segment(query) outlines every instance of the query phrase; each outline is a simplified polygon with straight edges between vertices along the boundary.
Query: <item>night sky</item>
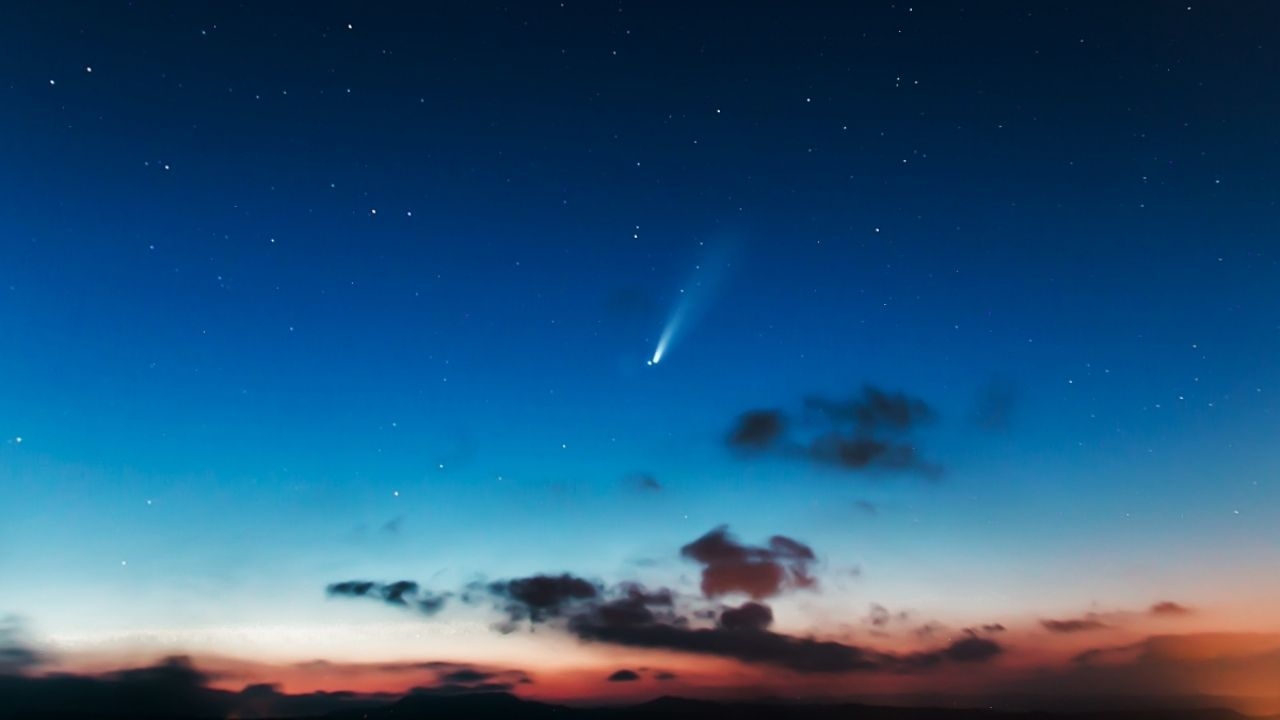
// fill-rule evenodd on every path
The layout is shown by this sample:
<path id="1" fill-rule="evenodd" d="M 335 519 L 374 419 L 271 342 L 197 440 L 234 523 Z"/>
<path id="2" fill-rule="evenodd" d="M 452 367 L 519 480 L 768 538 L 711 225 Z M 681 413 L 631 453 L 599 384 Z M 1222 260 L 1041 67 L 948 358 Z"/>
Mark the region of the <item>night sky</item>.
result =
<path id="1" fill-rule="evenodd" d="M 525 697 L 577 701 L 776 692 L 815 698 L 879 694 L 1196 694 L 1273 699 L 1237 707 L 1280 710 L 1274 678 L 1280 675 L 1280 195 L 1280 7 L 1272 3 L 598 3 L 576 0 L 506 4 L 10 2 L 0 28 L 0 672 L 94 674 L 161 663 L 228 690 L 275 682 L 272 693 L 507 688 Z"/>

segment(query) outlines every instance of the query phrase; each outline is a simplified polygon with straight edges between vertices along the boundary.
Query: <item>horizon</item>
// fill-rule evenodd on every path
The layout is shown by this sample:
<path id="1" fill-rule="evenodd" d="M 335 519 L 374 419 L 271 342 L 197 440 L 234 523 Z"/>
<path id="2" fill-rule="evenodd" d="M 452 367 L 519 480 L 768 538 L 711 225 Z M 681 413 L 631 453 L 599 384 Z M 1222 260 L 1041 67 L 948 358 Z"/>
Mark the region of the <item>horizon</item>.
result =
<path id="1" fill-rule="evenodd" d="M 15 2 L 0 30 L 0 339 L 0 681 L 12 692 L 45 693 L 57 683 L 211 699 L 227 716 L 342 707 L 341 691 L 386 701 L 422 687 L 441 693 L 509 692 L 525 700 L 617 704 L 657 697 L 1046 699 L 1044 708 L 1214 701 L 1250 715 L 1280 715 L 1280 246 L 1278 221 L 1280 6 L 1263 2 L 1028 5 L 1020 2 L 728 3 L 185 3 Z"/>

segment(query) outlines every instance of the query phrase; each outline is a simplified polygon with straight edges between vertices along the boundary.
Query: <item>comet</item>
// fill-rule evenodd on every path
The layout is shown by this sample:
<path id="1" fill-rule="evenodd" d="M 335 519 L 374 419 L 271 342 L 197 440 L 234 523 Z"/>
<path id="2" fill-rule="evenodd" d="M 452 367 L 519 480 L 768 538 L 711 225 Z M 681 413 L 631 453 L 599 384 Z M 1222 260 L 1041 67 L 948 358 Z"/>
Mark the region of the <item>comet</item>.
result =
<path id="1" fill-rule="evenodd" d="M 652 357 L 647 364 L 651 366 L 659 363 L 681 327 L 689 304 L 687 295 L 669 319 L 662 332 Z"/>
<path id="2" fill-rule="evenodd" d="M 705 311 L 721 281 L 724 269 L 728 267 L 728 245 L 724 244 L 713 250 L 704 262 L 695 266 L 695 271 L 686 289 L 680 289 L 680 300 L 665 324 L 651 358 L 646 362 L 646 366 L 655 366 L 663 360 L 678 336 L 693 326 Z"/>

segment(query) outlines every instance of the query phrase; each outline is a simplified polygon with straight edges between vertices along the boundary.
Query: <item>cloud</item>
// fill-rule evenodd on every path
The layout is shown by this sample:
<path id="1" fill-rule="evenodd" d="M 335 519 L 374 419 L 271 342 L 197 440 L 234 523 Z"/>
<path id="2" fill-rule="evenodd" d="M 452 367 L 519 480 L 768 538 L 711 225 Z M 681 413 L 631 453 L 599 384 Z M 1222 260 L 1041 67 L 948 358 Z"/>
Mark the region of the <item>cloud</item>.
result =
<path id="1" fill-rule="evenodd" d="M 742 592 L 756 600 L 776 595 L 786 589 L 809 588 L 816 586 L 816 581 L 810 573 L 810 566 L 816 559 L 813 551 L 809 546 L 784 536 L 777 535 L 770 538 L 766 547 L 742 545 L 729 532 L 727 526 L 720 526 L 681 548 L 681 555 L 702 565 L 701 590 L 707 598 Z"/>
<path id="2" fill-rule="evenodd" d="M 489 679 L 492 675 L 488 673 L 469 668 L 464 668 L 447 673 L 441 676 L 442 681 L 453 683 L 468 683 L 481 682 Z"/>
<path id="3" fill-rule="evenodd" d="M 369 581 L 344 581 L 330 584 L 326 589 L 326 592 L 331 595 L 342 595 L 356 597 L 361 597 L 368 596 L 379 584 Z"/>
<path id="4" fill-rule="evenodd" d="M 1002 652 L 1002 646 L 973 632 L 947 646 L 924 652 L 897 654 L 838 642 L 772 632 L 773 610 L 759 601 L 788 589 L 815 587 L 816 581 L 809 571 L 817 556 L 807 544 L 777 534 L 761 546 L 743 544 L 721 525 L 681 548 L 680 555 L 702 565 L 701 597 L 678 596 L 667 588 L 650 589 L 633 582 L 608 587 L 568 573 L 539 575 L 470 585 L 462 595 L 465 601 L 487 596 L 509 619 L 499 630 L 512 631 L 516 622 L 545 623 L 585 641 L 625 647 L 658 649 L 720 657 L 751 664 L 769 665 L 798 673 L 884 672 L 903 673 L 923 671 L 943 664 L 986 662 Z M 335 585 L 339 592 L 360 595 L 387 595 L 376 582 L 354 581 Z M 747 595 L 751 600 L 729 607 L 708 605 L 716 597 L 735 593 Z M 461 680 L 484 680 L 477 673 L 438 678 L 445 685 Z M 417 588 L 407 580 L 395 588 Z"/>
<path id="5" fill-rule="evenodd" d="M 866 437 L 849 437 L 834 433 L 829 433 L 814 439 L 808 450 L 809 456 L 817 461 L 852 470 L 876 467 L 895 470 L 926 469 L 926 465 L 920 461 L 916 450 L 913 446 Z"/>
<path id="6" fill-rule="evenodd" d="M 764 630 L 773 623 L 773 614 L 770 607 L 756 602 L 747 602 L 739 607 L 726 609 L 722 612 L 719 621 L 719 627 L 728 630 Z"/>
<path id="7" fill-rule="evenodd" d="M 417 600 L 417 609 L 421 612 L 427 615 L 433 615 L 442 610 L 448 597 L 448 594 L 427 594 Z"/>
<path id="8" fill-rule="evenodd" d="M 922 640 L 932 640 L 945 630 L 945 626 L 940 623 L 930 621 L 916 628 L 913 632 L 916 637 Z"/>
<path id="9" fill-rule="evenodd" d="M 639 674 L 634 671 L 627 669 L 619 669 L 611 674 L 605 679 L 609 682 L 633 682 L 641 679 Z"/>
<path id="10" fill-rule="evenodd" d="M 935 419 L 936 415 L 930 406 L 921 399 L 899 392 L 887 392 L 868 384 L 860 396 L 844 401 L 835 401 L 818 396 L 809 396 L 804 399 L 804 406 L 807 413 L 822 416 L 834 426 L 847 426 L 859 435 L 870 435 L 882 432 L 898 433 L 906 432 Z"/>
<path id="11" fill-rule="evenodd" d="M 654 676 L 655 679 L 661 681 L 666 681 L 673 680 L 678 678 L 677 674 L 669 671 L 658 671 Z"/>
<path id="12" fill-rule="evenodd" d="M 380 600 L 390 605 L 406 608 L 413 608 L 430 616 L 441 610 L 450 594 L 436 594 L 421 590 L 416 582 L 403 580 L 385 584 L 371 581 L 352 580 L 333 583 L 327 586 L 326 591 L 329 596 L 364 597 Z"/>
<path id="13" fill-rule="evenodd" d="M 985 662 L 1003 652 L 1003 646 L 992 640 L 975 636 L 971 636 L 956 641 L 941 651 L 942 655 L 947 659 L 955 662 L 970 663 Z"/>
<path id="14" fill-rule="evenodd" d="M 990 640 L 970 636 L 935 651 L 898 655 L 842 643 L 787 635 L 763 629 L 758 623 L 754 626 L 725 621 L 722 613 L 720 624 L 710 628 L 690 628 L 685 623 L 643 622 L 623 624 L 602 622 L 598 615 L 589 613 L 570 618 L 568 628 L 581 639 L 631 647 L 661 649 L 722 657 L 752 664 L 767 664 L 803 674 L 866 672 L 911 672 L 933 668 L 946 662 L 974 663 L 990 660 L 1002 651 L 1001 646 Z"/>
<path id="15" fill-rule="evenodd" d="M 1078 618 L 1058 619 L 1045 619 L 1040 621 L 1041 626 L 1053 633 L 1066 634 L 1087 632 L 1113 628 L 1141 614 L 1133 612 L 1111 612 L 1102 614 L 1091 612 Z M 1170 601 L 1163 601 L 1152 604 L 1144 613 L 1148 615 L 1160 617 L 1176 617 L 1188 615 L 1193 610 L 1178 603 Z"/>
<path id="16" fill-rule="evenodd" d="M 858 500 L 854 502 L 854 507 L 867 515 L 874 516 L 878 515 L 878 506 L 873 502 L 865 500 Z"/>
<path id="17" fill-rule="evenodd" d="M 490 583 L 487 587 L 487 591 L 502 602 L 502 606 L 512 622 L 527 620 L 533 623 L 539 623 L 561 615 L 569 608 L 584 601 L 594 600 L 600 597 L 601 589 L 596 583 L 565 573 L 560 575 L 539 575 Z"/>
<path id="18" fill-rule="evenodd" d="M 11 675 L 21 673 L 39 666 L 44 660 L 43 656 L 31 647 L 25 639 L 22 626 L 17 617 L 0 618 L 0 675 Z"/>
<path id="19" fill-rule="evenodd" d="M 792 637 L 767 631 L 718 628 L 694 628 L 664 623 L 649 623 L 622 625 L 603 624 L 590 615 L 573 618 L 569 626 L 572 632 L 582 639 L 631 647 L 662 649 L 724 657 L 748 663 L 769 664 L 804 673 L 863 671 L 884 669 L 878 655 L 859 648 L 834 642 Z"/>
<path id="20" fill-rule="evenodd" d="M 941 472 L 940 467 L 921 458 L 909 436 L 917 429 L 934 421 L 937 413 L 921 399 L 901 392 L 889 392 L 867 384 L 860 394 L 850 399 L 837 400 L 815 395 L 804 398 L 798 422 L 789 422 L 785 413 L 776 409 L 751 410 L 741 414 L 727 436 L 729 448 L 746 453 L 777 452 L 782 456 L 798 458 L 847 470 L 913 471 L 934 477 Z M 800 433 L 792 437 L 788 430 L 795 425 Z"/>
<path id="21" fill-rule="evenodd" d="M 416 582 L 408 581 L 399 581 L 382 586 L 381 593 L 384 601 L 388 603 L 404 606 L 409 605 L 405 597 L 416 595 L 418 591 L 418 586 Z"/>
<path id="22" fill-rule="evenodd" d="M 15 674 L 37 666 L 41 663 L 41 656 L 32 649 L 22 645 L 6 643 L 0 644 L 0 674 Z"/>
<path id="23" fill-rule="evenodd" d="M 889 624 L 892 618 L 891 614 L 888 609 L 881 605 L 873 603 L 870 607 L 870 610 L 866 621 L 874 627 L 881 628 Z"/>
<path id="24" fill-rule="evenodd" d="M 1148 611 L 1150 615 L 1161 616 L 1183 616 L 1191 614 L 1194 611 L 1188 607 L 1172 601 L 1162 601 L 1152 604 Z"/>
<path id="25" fill-rule="evenodd" d="M 1109 626 L 1091 614 L 1081 618 L 1077 618 L 1061 620 L 1051 619 L 1044 619 L 1040 621 L 1041 626 L 1052 633 L 1067 634 L 1107 629 Z"/>
<path id="26" fill-rule="evenodd" d="M 785 420 L 780 410 L 752 410 L 743 413 L 729 433 L 727 441 L 730 447 L 742 450 L 757 451 L 769 449 L 781 440 L 785 427 Z"/>
<path id="27" fill-rule="evenodd" d="M 317 665 L 332 672 L 349 675 L 371 667 L 379 672 L 388 673 L 420 673 L 425 671 L 431 674 L 435 682 L 433 687 L 457 689 L 464 686 L 491 688 L 499 687 L 512 689 L 519 685 L 533 684 L 533 680 L 525 671 L 513 669 L 499 669 L 477 666 L 472 664 L 443 661 L 385 663 L 372 666 L 362 665 L 339 665 L 321 661 L 307 665 Z"/>
<path id="28" fill-rule="evenodd" d="M 665 588 L 651 591 L 635 584 L 628 583 L 621 585 L 612 593 L 615 597 L 592 608 L 602 622 L 621 625 L 651 622 L 661 619 L 665 621 L 676 622 L 678 617 L 674 611 L 675 598 L 673 593 Z"/>
<path id="29" fill-rule="evenodd" d="M 437 684 L 430 689 L 435 691 L 456 692 L 466 691 L 479 692 L 511 691 L 520 685 L 532 684 L 533 680 L 524 671 L 514 670 L 484 670 L 469 666 L 461 666 L 451 669 L 438 671 L 435 679 Z"/>

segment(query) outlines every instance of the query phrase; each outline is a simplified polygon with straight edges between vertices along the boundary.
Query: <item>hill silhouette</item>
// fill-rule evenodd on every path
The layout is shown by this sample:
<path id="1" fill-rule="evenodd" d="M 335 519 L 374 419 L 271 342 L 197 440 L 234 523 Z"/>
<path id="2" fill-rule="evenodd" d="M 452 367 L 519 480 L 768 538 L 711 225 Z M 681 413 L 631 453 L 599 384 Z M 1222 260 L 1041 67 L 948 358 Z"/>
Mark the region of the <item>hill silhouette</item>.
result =
<path id="1" fill-rule="evenodd" d="M 666 696 L 635 705 L 598 707 L 574 707 L 524 700 L 507 693 L 492 693 L 441 695 L 422 692 L 375 708 L 345 710 L 325 715 L 323 720 L 425 720 L 443 718 L 530 720 L 655 720 L 659 718 L 737 720 L 1259 720 L 1232 710 L 1219 708 L 1187 709 L 1158 709 L 1061 713 L 1041 711 L 1029 712 L 1009 712 L 977 708 L 934 708 L 881 706 L 852 703 L 805 703 L 776 700 L 745 702 L 725 702 Z"/>

